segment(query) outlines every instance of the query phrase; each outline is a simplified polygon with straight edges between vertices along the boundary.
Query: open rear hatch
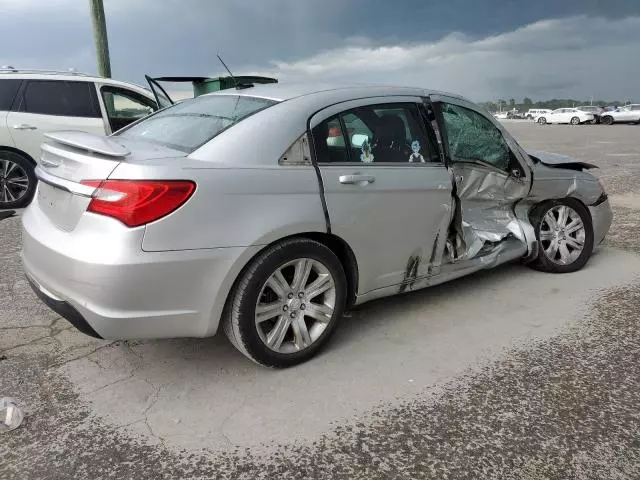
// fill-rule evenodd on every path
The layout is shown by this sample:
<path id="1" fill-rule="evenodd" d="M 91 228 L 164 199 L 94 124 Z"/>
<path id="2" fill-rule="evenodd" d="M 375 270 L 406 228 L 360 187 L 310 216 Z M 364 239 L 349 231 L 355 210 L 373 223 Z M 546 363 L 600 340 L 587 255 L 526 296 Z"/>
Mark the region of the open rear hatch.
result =
<path id="1" fill-rule="evenodd" d="M 65 231 L 72 231 L 78 223 L 82 215 L 87 209 L 96 190 L 96 184 L 107 179 L 121 162 L 141 162 L 157 158 L 183 156 L 184 153 L 140 141 L 126 139 L 116 136 L 107 137 L 83 132 L 67 131 L 44 134 L 47 139 L 42 146 L 42 155 L 36 173 L 40 181 L 36 201 L 44 215 L 57 227 Z"/>

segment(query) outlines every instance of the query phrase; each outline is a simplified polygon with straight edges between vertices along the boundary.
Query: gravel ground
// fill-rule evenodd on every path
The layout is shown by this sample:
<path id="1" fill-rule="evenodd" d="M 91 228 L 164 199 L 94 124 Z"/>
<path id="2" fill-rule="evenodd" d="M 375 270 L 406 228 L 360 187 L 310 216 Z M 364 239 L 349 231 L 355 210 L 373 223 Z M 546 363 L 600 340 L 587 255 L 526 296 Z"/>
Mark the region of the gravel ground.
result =
<path id="1" fill-rule="evenodd" d="M 374 409 L 354 420 L 333 425 L 311 443 L 272 445 L 267 456 L 243 448 L 212 451 L 177 450 L 162 442 L 153 444 L 103 420 L 81 396 L 59 367 L 79 359 L 91 359 L 94 352 L 114 349 L 135 352 L 135 344 L 101 342 L 80 335 L 35 300 L 19 272 L 18 218 L 0 220 L 0 390 L 23 400 L 28 409 L 24 426 L 14 432 L 0 437 L 0 479 L 195 478 L 305 478 L 564 479 L 640 479 L 640 283 L 619 286 L 595 294 L 582 319 L 568 325 L 551 337 L 510 349 L 490 361 L 479 364 L 450 381 L 435 384 L 409 397 Z M 640 186 L 640 126 L 539 127 L 523 122 L 506 125 L 524 145 L 574 155 L 602 166 L 599 174 L 611 195 L 615 216 L 607 246 L 640 253 Z"/>

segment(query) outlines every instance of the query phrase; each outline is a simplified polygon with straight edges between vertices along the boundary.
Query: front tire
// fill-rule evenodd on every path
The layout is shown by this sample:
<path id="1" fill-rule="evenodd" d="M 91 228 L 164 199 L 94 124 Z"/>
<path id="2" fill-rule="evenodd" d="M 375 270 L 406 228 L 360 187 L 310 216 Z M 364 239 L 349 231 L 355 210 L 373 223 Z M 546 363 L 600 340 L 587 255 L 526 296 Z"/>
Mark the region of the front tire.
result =
<path id="1" fill-rule="evenodd" d="M 581 203 L 575 199 L 567 198 L 558 200 L 552 200 L 542 203 L 534 209 L 530 216 L 535 230 L 539 248 L 537 259 L 530 265 L 539 270 L 551 273 L 567 273 L 579 270 L 586 264 L 592 253 L 594 244 L 594 235 L 591 216 L 587 208 Z"/>
<path id="2" fill-rule="evenodd" d="M 234 346 L 247 357 L 259 364 L 270 367 L 288 367 L 307 361 L 318 353 L 334 332 L 344 311 L 346 298 L 346 277 L 340 261 L 330 249 L 318 242 L 308 239 L 298 238 L 284 241 L 268 248 L 257 256 L 242 273 L 230 296 L 223 320 L 223 326 L 226 334 Z"/>
<path id="3" fill-rule="evenodd" d="M 0 151 L 0 209 L 10 209 L 26 207 L 31 201 L 34 195 L 36 188 L 37 180 L 34 167 L 28 159 L 16 153 L 7 151 Z"/>
<path id="4" fill-rule="evenodd" d="M 614 122 L 613 117 L 609 115 L 605 115 L 607 116 L 602 117 L 601 122 L 606 125 L 612 125 Z"/>
<path id="5" fill-rule="evenodd" d="M 542 125 L 544 125 L 548 122 L 547 121 L 545 117 L 541 117 L 538 119 L 538 123 Z"/>

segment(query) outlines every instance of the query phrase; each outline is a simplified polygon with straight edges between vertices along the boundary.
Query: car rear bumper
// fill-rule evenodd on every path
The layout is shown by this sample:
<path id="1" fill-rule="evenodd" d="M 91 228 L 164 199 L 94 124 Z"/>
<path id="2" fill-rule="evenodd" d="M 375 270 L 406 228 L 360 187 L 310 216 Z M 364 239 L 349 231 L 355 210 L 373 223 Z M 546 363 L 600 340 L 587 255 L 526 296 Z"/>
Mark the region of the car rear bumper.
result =
<path id="1" fill-rule="evenodd" d="M 57 297 L 40 285 L 26 274 L 26 277 L 31 287 L 40 300 L 56 313 L 67 320 L 80 331 L 95 338 L 102 338 L 91 326 L 78 311 L 72 305 Z"/>
<path id="2" fill-rule="evenodd" d="M 591 214 L 594 233 L 594 246 L 600 245 L 604 239 L 610 228 L 612 222 L 613 216 L 612 210 L 608 198 L 605 196 L 603 201 L 601 201 L 592 206 L 588 207 Z"/>
<path id="3" fill-rule="evenodd" d="M 73 232 L 64 232 L 46 224 L 47 219 L 38 213 L 37 206 L 27 210 L 23 218 L 23 244 L 22 259 L 25 272 L 40 299 L 55 311 L 85 333 L 107 339 L 142 339 L 184 337 L 202 337 L 215 335 L 227 295 L 236 276 L 255 247 L 143 253 L 140 248 L 142 231 L 138 240 L 113 237 L 99 246 Z M 89 215 L 94 219 L 83 218 L 77 228 L 83 229 L 82 222 L 113 221 Z M 137 235 L 129 230 L 128 235 Z"/>

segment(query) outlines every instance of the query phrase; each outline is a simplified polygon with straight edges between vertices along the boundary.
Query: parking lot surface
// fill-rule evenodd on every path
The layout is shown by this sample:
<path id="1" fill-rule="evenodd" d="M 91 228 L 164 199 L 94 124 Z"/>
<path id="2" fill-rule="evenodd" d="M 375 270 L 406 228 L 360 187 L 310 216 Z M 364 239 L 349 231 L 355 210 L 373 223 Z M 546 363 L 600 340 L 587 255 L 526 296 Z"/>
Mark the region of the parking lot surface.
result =
<path id="1" fill-rule="evenodd" d="M 232 348 L 224 338 L 123 342 L 107 342 L 84 336 L 38 302 L 21 274 L 19 216 L 0 221 L 0 396 L 16 397 L 25 405 L 26 419 L 19 429 L 0 436 L 0 479 L 100 478 L 499 478 L 503 479 L 586 478 L 639 479 L 640 473 L 640 126 L 541 126 L 525 121 L 506 121 L 504 125 L 527 147 L 567 154 L 595 164 L 613 203 L 615 218 L 609 237 L 582 271 L 567 275 L 548 275 L 514 264 L 429 289 L 365 305 L 348 315 L 326 352 L 304 365 L 281 371 L 254 366 Z"/>

